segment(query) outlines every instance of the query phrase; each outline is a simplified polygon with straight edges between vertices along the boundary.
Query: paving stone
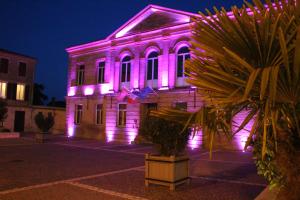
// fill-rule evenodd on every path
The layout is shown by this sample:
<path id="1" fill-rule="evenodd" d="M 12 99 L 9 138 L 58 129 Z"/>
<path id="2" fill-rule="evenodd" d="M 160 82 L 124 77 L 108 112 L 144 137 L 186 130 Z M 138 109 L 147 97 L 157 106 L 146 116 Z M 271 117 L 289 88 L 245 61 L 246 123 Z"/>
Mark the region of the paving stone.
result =
<path id="1" fill-rule="evenodd" d="M 261 186 L 252 186 L 239 184 L 205 180 L 203 179 L 192 179 L 190 185 L 184 185 L 180 186 L 174 191 L 170 191 L 168 187 L 152 185 L 148 188 L 144 186 L 144 171 L 129 171 L 131 172 L 122 173 L 114 175 L 109 176 L 105 176 L 98 178 L 80 181 L 81 183 L 97 187 L 115 191 L 122 193 L 126 193 L 131 195 L 143 197 L 148 199 L 159 200 L 167 200 L 172 199 L 187 200 L 196 199 L 203 200 L 207 199 L 212 200 L 212 199 L 221 200 L 237 200 L 241 199 L 245 200 L 249 199 L 253 199 L 265 188 Z"/>
<path id="2" fill-rule="evenodd" d="M 94 150 L 72 147 L 50 144 L 40 144 L 42 145 L 21 146 L 17 146 L 6 148 L 7 149 L 0 148 L 0 178 L 0 191 L 14 188 L 54 181 L 95 174 L 144 165 L 143 155 L 134 155 L 116 152 L 111 152 L 99 150 Z M 22 162 L 16 163 L 9 160 L 22 160 Z"/>
<path id="3" fill-rule="evenodd" d="M 120 197 L 105 194 L 81 188 L 67 184 L 57 184 L 59 185 L 54 185 L 52 186 L 29 190 L 13 193 L 4 195 L 0 195 L 0 199 L 3 200 L 97 200 L 101 199 L 118 200 L 125 199 Z"/>
<path id="4" fill-rule="evenodd" d="M 213 154 L 213 158 L 210 160 L 207 150 L 203 149 L 187 149 L 186 151 L 190 156 L 190 170 L 191 174 L 194 178 L 189 186 L 185 185 L 178 187 L 178 190 L 173 192 L 164 187 L 152 185 L 148 188 L 144 188 L 144 173 L 143 169 L 120 172 L 118 171 L 144 165 L 144 153 L 150 152 L 154 152 L 151 146 L 137 145 L 127 145 L 115 143 L 106 143 L 94 140 L 58 137 L 44 144 L 36 144 L 32 137 L 6 140 L 0 140 L 0 193 L 7 190 L 40 184 L 93 175 L 101 175 L 96 178 L 94 177 L 79 181 L 74 181 L 78 184 L 82 184 L 97 188 L 101 191 L 106 190 L 149 199 L 160 199 L 164 200 L 173 199 L 227 199 L 232 200 L 239 199 L 254 199 L 264 188 L 265 181 L 257 175 L 255 166 L 252 159 L 252 154 L 248 152 L 219 150 Z M 116 196 L 113 196 L 72 185 L 59 184 L 50 186 L 23 191 L 0 196 L 0 200 L 14 199 L 18 200 L 23 199 L 29 200 L 34 199 L 75 199 L 73 200 L 82 199 L 120 199 Z M 106 172 L 114 172 L 115 174 L 107 176 Z"/>

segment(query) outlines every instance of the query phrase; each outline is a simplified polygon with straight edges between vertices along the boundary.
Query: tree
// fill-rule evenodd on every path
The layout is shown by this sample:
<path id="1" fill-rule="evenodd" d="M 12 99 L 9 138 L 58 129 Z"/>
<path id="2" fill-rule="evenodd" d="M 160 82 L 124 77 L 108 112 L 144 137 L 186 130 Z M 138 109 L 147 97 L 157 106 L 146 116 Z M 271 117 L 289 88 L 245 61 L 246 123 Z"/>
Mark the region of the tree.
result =
<path id="1" fill-rule="evenodd" d="M 208 16 L 200 12 L 200 17 L 194 19 L 192 46 L 191 50 L 193 55 L 191 60 L 187 64 L 188 78 L 187 82 L 195 86 L 200 90 L 206 105 L 196 113 L 189 113 L 170 110 L 163 110 L 152 114 L 185 123 L 189 126 L 193 125 L 202 129 L 203 134 L 209 135 L 211 147 L 216 133 L 224 133 L 230 138 L 244 127 L 251 119 L 255 120 L 247 142 L 246 147 L 250 145 L 254 147 L 254 154 L 259 173 L 265 176 L 271 186 L 282 188 L 280 194 L 280 198 L 297 199 L 300 195 L 299 175 L 300 151 L 300 86 L 300 23 L 299 0 L 287 0 L 273 3 L 269 0 L 265 0 L 265 6 L 260 0 L 253 0 L 253 4 L 246 2 L 242 8 L 233 7 L 230 15 L 223 7 L 220 11 L 214 8 L 215 14 L 207 11 Z M 235 132 L 232 131 L 232 121 L 234 116 L 244 109 L 249 110 L 248 115 Z"/>
<path id="2" fill-rule="evenodd" d="M 57 101 L 55 97 L 52 97 L 50 101 L 47 105 L 47 106 L 56 107 L 60 107 L 65 108 L 66 106 L 66 102 L 64 101 Z"/>
<path id="3" fill-rule="evenodd" d="M 3 123 L 7 117 L 7 111 L 8 111 L 7 107 L 7 103 L 2 99 L 0 99 L 0 127 L 3 127 Z"/>
<path id="4" fill-rule="evenodd" d="M 33 99 L 33 105 L 44 105 L 44 100 L 45 102 L 48 98 L 47 95 L 44 94 L 44 89 L 45 89 L 43 84 L 34 83 Z"/>
<path id="5" fill-rule="evenodd" d="M 45 117 L 42 112 L 39 112 L 39 113 L 35 115 L 35 122 L 37 126 L 43 133 L 47 133 L 54 125 L 55 122 L 54 117 L 52 114 L 53 113 L 48 113 L 48 116 Z"/>

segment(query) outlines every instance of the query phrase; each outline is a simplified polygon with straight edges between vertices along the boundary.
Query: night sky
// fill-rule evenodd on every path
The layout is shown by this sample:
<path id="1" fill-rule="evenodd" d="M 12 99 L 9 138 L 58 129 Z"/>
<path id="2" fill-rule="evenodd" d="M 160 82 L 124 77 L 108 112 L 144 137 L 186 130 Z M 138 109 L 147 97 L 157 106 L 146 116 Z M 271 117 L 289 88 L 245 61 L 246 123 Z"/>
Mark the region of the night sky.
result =
<path id="1" fill-rule="evenodd" d="M 35 82 L 44 84 L 46 88 L 45 92 L 49 99 L 53 96 L 61 100 L 66 96 L 67 68 L 68 67 L 66 48 L 72 46 L 98 40 L 103 39 L 122 25 L 128 20 L 149 4 L 154 4 L 175 9 L 192 12 L 204 11 L 205 7 L 211 9 L 213 6 L 229 8 L 233 5 L 242 6 L 242 0 L 26 0 L 0 0 L 0 48 L 10 50 L 37 58 L 38 62 L 35 74 Z"/>

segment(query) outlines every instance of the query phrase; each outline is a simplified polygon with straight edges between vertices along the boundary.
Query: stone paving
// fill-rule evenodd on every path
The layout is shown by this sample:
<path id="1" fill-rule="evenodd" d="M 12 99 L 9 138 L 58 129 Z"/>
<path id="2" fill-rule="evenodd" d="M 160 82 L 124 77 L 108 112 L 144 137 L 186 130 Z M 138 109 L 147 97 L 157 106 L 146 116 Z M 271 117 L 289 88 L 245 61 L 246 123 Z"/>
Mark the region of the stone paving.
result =
<path id="1" fill-rule="evenodd" d="M 0 200 L 44 200 L 61 199 L 65 200 L 124 199 L 153 199 L 157 200 L 180 199 L 192 199 L 241 200 L 253 199 L 265 188 L 266 184 L 262 178 L 256 175 L 256 170 L 249 152 L 227 151 L 216 150 L 211 161 L 207 151 L 201 149 L 187 150 L 191 160 L 190 172 L 192 179 L 190 185 L 179 186 L 175 191 L 169 191 L 167 187 L 151 185 L 148 189 L 144 185 L 144 153 L 154 151 L 151 145 L 131 145 L 112 143 L 107 144 L 95 140 L 75 139 L 69 139 L 61 137 L 57 137 L 44 144 L 38 144 L 31 138 L 10 139 L 0 140 Z"/>

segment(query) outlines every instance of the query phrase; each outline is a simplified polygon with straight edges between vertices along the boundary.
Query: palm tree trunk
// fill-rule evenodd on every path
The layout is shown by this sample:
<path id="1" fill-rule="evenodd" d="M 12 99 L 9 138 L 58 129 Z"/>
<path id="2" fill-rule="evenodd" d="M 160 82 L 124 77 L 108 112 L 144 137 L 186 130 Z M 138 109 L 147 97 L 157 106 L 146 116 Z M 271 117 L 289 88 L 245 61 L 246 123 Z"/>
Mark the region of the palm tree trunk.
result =
<path id="1" fill-rule="evenodd" d="M 300 14 L 300 0 L 296 0 L 296 12 L 297 10 L 296 14 L 297 12 L 299 16 Z"/>

